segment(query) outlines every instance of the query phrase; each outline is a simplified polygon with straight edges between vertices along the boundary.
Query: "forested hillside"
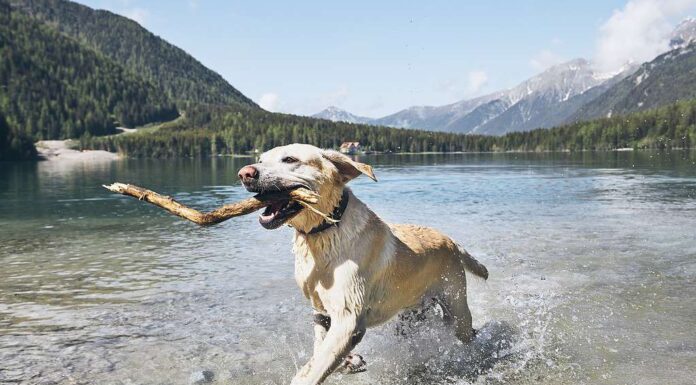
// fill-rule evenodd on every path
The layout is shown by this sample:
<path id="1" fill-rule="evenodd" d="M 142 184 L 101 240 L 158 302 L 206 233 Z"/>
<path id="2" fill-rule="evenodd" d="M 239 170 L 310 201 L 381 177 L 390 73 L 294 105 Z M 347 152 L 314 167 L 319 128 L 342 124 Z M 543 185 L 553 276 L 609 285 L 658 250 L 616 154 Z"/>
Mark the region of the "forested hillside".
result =
<path id="1" fill-rule="evenodd" d="M 368 150 L 389 152 L 456 151 L 564 151 L 609 150 L 621 148 L 696 148 L 696 101 L 692 100 L 654 110 L 636 113 L 622 117 L 606 118 L 549 129 L 541 129 L 498 136 L 467 135 L 381 127 L 327 121 L 289 115 L 273 114 L 259 111 L 200 108 L 175 124 L 166 125 L 157 131 L 128 135 L 85 138 L 82 142 L 83 148 L 117 151 L 130 156 L 145 157 L 206 156 L 224 154 L 238 154 L 256 150 L 263 151 L 276 146 L 296 142 L 308 143 L 327 148 L 336 148 L 342 141 L 360 141 Z"/>
<path id="2" fill-rule="evenodd" d="M 9 160 L 34 159 L 37 156 L 37 152 L 32 140 L 8 125 L 4 118 L 0 113 L 0 161 Z"/>
<path id="3" fill-rule="evenodd" d="M 696 100 L 688 100 L 656 109 L 632 113 L 624 116 L 618 116 L 571 124 L 551 129 L 539 129 L 528 132 L 511 133 L 501 137 L 495 137 L 491 150 L 522 151 L 568 151 L 611 150 L 623 148 L 645 149 L 696 148 Z"/>
<path id="4" fill-rule="evenodd" d="M 112 133 L 117 125 L 134 126 L 149 122 L 174 119 L 179 114 L 174 104 L 153 85 L 89 49 L 18 12 L 11 11 L 4 0 L 0 2 L 0 104 L 0 111 L 13 131 L 34 139 L 51 139 L 74 138 L 86 135 L 100 135 Z"/>
<path id="5" fill-rule="evenodd" d="M 186 111 L 186 117 L 175 123 L 165 125 L 157 131 L 114 136 L 86 138 L 82 141 L 84 149 L 101 149 L 120 152 L 131 156 L 150 157 L 203 156 L 222 154 L 240 154 L 255 150 L 261 151 L 280 145 L 297 142 L 307 143 L 326 148 L 337 148 L 345 140 L 357 140 L 376 151 L 415 152 L 434 151 L 444 152 L 459 151 L 481 151 L 485 149 L 477 147 L 480 137 L 437 132 L 393 128 L 337 122 L 300 116 L 272 113 L 259 109 L 237 109 L 226 107 L 199 106 Z"/>
<path id="6" fill-rule="evenodd" d="M 96 10 L 73 2 L 62 0 L 9 0 L 14 8 L 56 28 L 57 30 L 94 49 L 122 66 L 157 85 L 169 98 L 177 102 L 180 107 L 189 102 L 197 103 L 234 104 L 256 108 L 256 104 L 232 86 L 218 74 L 207 68 L 186 52 L 157 36 L 130 19 L 102 10 Z"/>

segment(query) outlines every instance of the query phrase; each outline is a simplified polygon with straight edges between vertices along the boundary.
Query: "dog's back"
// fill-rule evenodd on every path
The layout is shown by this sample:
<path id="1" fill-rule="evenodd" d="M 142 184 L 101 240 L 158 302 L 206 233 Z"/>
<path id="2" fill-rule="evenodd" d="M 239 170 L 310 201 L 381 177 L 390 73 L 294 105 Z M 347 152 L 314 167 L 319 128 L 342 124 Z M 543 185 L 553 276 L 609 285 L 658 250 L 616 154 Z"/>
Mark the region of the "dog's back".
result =
<path id="1" fill-rule="evenodd" d="M 475 275 L 485 279 L 489 278 L 487 268 L 473 257 L 465 250 L 457 245 L 451 238 L 432 228 L 408 224 L 391 224 L 389 227 L 397 238 L 413 253 L 416 258 L 453 259 L 457 263 L 461 264 L 463 268 Z"/>

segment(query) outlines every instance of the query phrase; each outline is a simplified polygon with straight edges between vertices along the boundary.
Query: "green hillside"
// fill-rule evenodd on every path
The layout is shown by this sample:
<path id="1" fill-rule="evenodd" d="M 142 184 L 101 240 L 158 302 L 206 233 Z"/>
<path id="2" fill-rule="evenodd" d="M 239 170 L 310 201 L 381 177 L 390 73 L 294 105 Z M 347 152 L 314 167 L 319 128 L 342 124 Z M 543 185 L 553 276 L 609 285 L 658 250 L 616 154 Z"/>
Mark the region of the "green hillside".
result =
<path id="1" fill-rule="evenodd" d="M 162 91 L 180 106 L 189 102 L 197 103 L 234 104 L 256 108 L 256 104 L 232 86 L 218 74 L 207 68 L 186 52 L 155 35 L 130 19 L 102 10 L 96 10 L 73 2 L 62 0 L 11 0 L 12 7 L 54 27 L 59 31 L 92 48 L 119 64 L 159 86 Z"/>
<path id="2" fill-rule="evenodd" d="M 37 157 L 37 152 L 32 140 L 16 130 L 15 128 L 10 127 L 2 115 L 0 115 L 0 161 L 11 160 L 18 160 L 33 159 Z"/>
<path id="3" fill-rule="evenodd" d="M 492 149 L 510 151 L 592 151 L 613 150 L 623 148 L 646 149 L 681 149 L 696 148 L 696 100 L 692 99 L 650 110 L 631 113 L 627 115 L 604 118 L 570 124 L 550 129 L 539 129 L 527 132 L 518 132 L 495 138 Z"/>
<path id="4" fill-rule="evenodd" d="M 621 148 L 655 149 L 670 148 L 696 148 L 696 99 L 652 110 L 634 113 L 627 116 L 600 119 L 567 125 L 555 128 L 512 133 L 502 136 L 480 136 L 372 126 L 337 122 L 290 115 L 268 113 L 262 110 L 235 111 L 230 109 L 201 107 L 187 112 L 186 117 L 172 124 L 165 125 L 158 130 L 126 135 L 86 138 L 82 139 L 82 148 L 115 151 L 134 157 L 194 157 L 227 154 L 241 154 L 256 150 L 264 151 L 276 146 L 297 142 L 309 143 L 326 148 L 336 148 L 342 141 L 358 141 L 369 150 L 389 152 L 460 151 L 478 152 L 489 151 L 580 151 L 611 150 Z"/>
<path id="5" fill-rule="evenodd" d="M 677 49 L 659 56 L 651 62 L 645 63 L 634 73 L 611 87 L 599 96 L 582 107 L 570 118 L 569 122 L 580 121 L 609 116 L 624 115 L 628 113 L 656 108 L 682 101 L 696 98 L 696 42 L 686 47 Z"/>
<path id="6" fill-rule="evenodd" d="M 356 140 L 368 145 L 370 149 L 377 151 L 411 152 L 481 150 L 476 148 L 481 137 L 477 136 L 346 123 L 286 114 L 272 113 L 259 109 L 236 109 L 229 107 L 214 107 L 201 105 L 186 111 L 185 117 L 174 123 L 166 124 L 157 130 L 131 134 L 102 137 L 84 138 L 82 142 L 83 149 L 102 149 L 139 157 L 207 156 L 225 154 L 241 154 L 255 150 L 263 151 L 284 144 L 299 142 L 307 143 L 326 148 L 337 148 L 343 141 Z"/>
<path id="7" fill-rule="evenodd" d="M 133 126 L 155 121 L 169 120 L 177 117 L 178 113 L 173 103 L 158 91 L 154 85 L 141 79 L 93 51 L 18 12 L 10 12 L 7 3 L 0 1 L 0 57 L 0 111 L 14 131 L 34 139 L 52 139 L 73 138 L 85 135 L 100 135 L 112 133 L 117 125 Z"/>

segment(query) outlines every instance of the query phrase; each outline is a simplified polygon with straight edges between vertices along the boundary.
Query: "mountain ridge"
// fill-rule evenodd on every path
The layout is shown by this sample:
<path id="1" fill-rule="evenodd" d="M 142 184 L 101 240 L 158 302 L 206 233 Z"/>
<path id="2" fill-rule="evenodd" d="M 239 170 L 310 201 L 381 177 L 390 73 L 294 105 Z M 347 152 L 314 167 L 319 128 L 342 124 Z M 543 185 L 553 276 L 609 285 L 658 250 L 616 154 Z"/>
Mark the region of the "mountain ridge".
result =
<path id="1" fill-rule="evenodd" d="M 499 134 L 515 131 L 525 131 L 542 127 L 550 127 L 564 122 L 569 115 L 576 110 L 583 99 L 576 97 L 608 80 L 592 69 L 591 63 L 584 59 L 578 58 L 551 67 L 509 89 L 496 92 L 442 106 L 414 106 L 380 118 L 363 120 L 364 123 L 394 127 L 424 129 L 428 130 L 460 133 Z M 356 116 L 348 111 L 341 111 L 345 115 Z M 548 111 L 562 111 L 555 115 Z"/>
<path id="2" fill-rule="evenodd" d="M 685 100 L 696 98 L 696 41 L 692 40 L 690 44 L 685 46 L 680 45 L 675 49 L 661 55 L 649 62 L 642 64 L 634 73 L 618 82 L 606 91 L 582 107 L 567 120 L 570 122 L 581 121 L 604 117 L 608 117 L 655 108 Z"/>
<path id="3" fill-rule="evenodd" d="M 374 120 L 371 118 L 356 115 L 348 112 L 335 106 L 330 106 L 325 109 L 311 116 L 312 117 L 320 119 L 324 119 L 336 122 L 359 123 L 368 123 Z"/>
<path id="4" fill-rule="evenodd" d="M 235 104 L 246 108 L 259 108 L 257 104 L 226 81 L 222 76 L 205 66 L 187 52 L 156 35 L 129 18 L 104 10 L 96 10 L 84 5 L 65 0 L 9 0 L 12 8 L 56 29 L 60 32 L 93 49 L 145 79 L 155 83 L 170 98 L 179 103 Z"/>
<path id="5" fill-rule="evenodd" d="M 114 133 L 117 125 L 129 127 L 160 120 L 170 120 L 179 115 L 173 103 L 150 82 L 139 77 L 101 55 L 20 12 L 12 10 L 4 0 L 0 0 L 0 6 L 6 10 L 0 16 L 0 76 L 0 111 L 14 131 L 20 132 L 27 137 L 37 139 L 60 139 L 90 135 L 101 135 Z"/>

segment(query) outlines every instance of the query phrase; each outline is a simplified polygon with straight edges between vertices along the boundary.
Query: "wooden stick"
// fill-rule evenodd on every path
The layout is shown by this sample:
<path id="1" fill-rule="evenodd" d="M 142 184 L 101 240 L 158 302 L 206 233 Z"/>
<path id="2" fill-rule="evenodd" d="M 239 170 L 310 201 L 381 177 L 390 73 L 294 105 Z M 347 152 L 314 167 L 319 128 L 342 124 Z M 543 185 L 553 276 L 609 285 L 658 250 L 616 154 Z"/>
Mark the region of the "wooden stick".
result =
<path id="1" fill-rule="evenodd" d="M 312 191 L 302 188 L 292 190 L 287 192 L 269 193 L 260 194 L 244 200 L 223 206 L 208 213 L 204 213 L 184 205 L 170 197 L 161 195 L 155 192 L 138 186 L 121 183 L 115 183 L 102 186 L 111 191 L 143 200 L 162 208 L 178 216 L 202 226 L 217 224 L 233 217 L 245 215 L 265 207 L 272 201 L 290 198 L 304 205 L 314 204 L 318 202 L 318 195 Z"/>

